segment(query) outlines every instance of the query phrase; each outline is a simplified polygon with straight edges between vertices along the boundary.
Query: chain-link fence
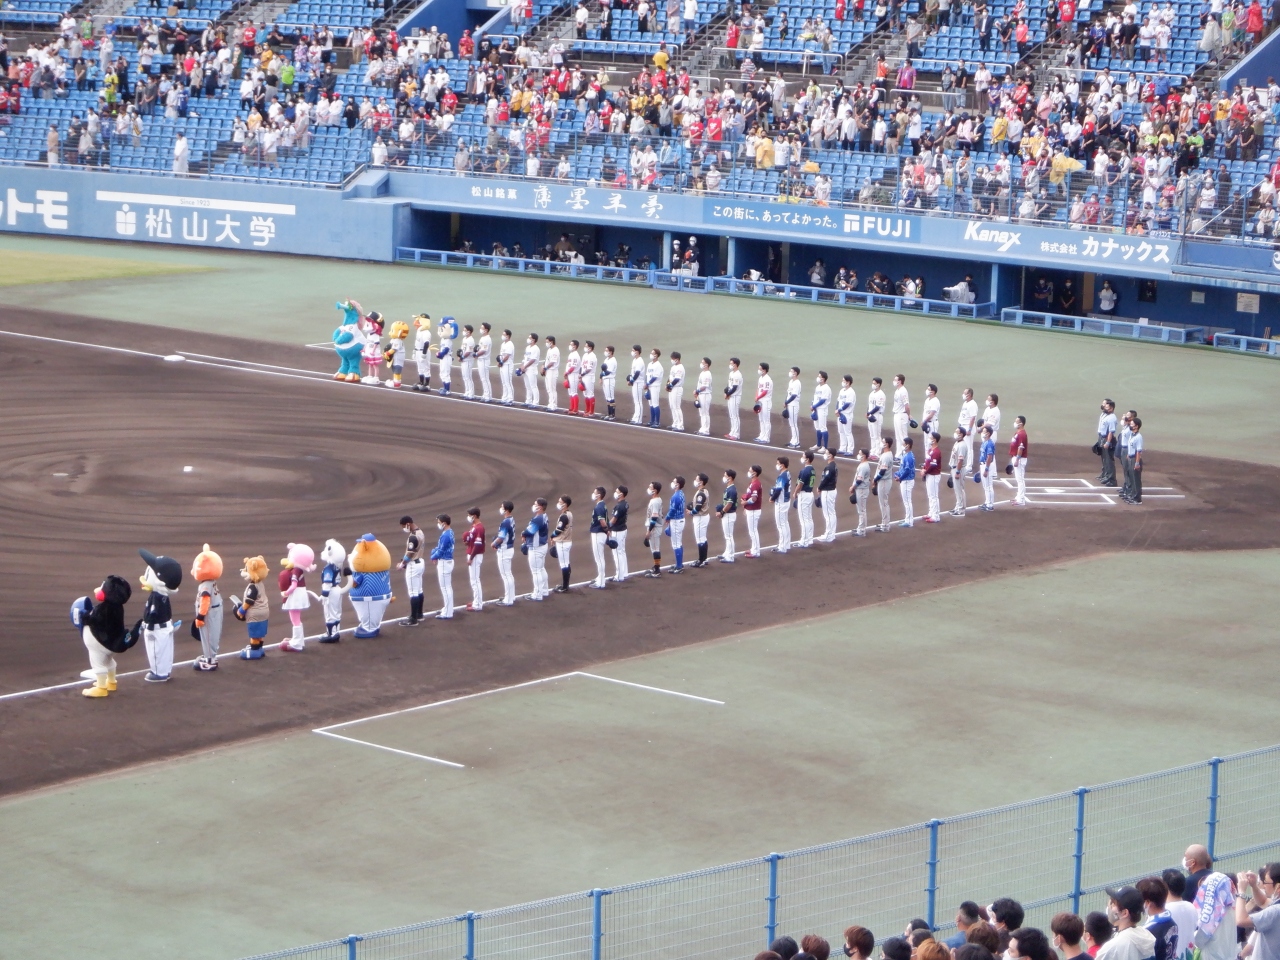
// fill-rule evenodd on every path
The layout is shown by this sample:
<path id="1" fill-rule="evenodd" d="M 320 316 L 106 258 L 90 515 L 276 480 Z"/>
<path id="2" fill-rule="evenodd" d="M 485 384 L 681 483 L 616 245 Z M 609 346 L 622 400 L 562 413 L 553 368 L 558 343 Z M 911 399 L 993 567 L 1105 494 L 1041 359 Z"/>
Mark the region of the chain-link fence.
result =
<path id="1" fill-rule="evenodd" d="M 1155 873 L 1177 862 L 1187 845 L 1204 842 L 1223 870 L 1237 871 L 1277 857 L 1280 846 L 1280 811 L 1270 800 L 1269 786 L 1280 777 L 1280 744 L 1250 752 L 993 809 L 608 890 L 601 889 L 315 944 L 252 958 L 262 960 L 638 960 L 672 951 L 727 960 L 752 957 L 779 934 L 816 932 L 839 944 L 845 927 L 857 922 L 885 938 L 901 930 L 909 919 L 920 916 L 942 929 L 952 924 L 950 911 L 964 899 L 985 903 L 1004 895 L 1022 901 L 1029 924 L 1045 928 L 1054 912 L 1100 908 L 1104 887 Z"/>

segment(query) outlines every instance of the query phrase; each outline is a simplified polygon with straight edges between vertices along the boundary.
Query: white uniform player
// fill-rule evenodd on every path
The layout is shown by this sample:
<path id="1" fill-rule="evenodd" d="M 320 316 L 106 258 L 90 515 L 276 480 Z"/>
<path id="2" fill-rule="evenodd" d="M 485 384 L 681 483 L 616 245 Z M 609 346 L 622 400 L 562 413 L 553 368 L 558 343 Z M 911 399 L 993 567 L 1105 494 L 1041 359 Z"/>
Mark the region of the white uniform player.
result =
<path id="1" fill-rule="evenodd" d="M 725 434 L 725 438 L 735 440 L 740 439 L 740 410 L 744 383 L 738 358 L 731 358 L 729 365 L 729 371 L 724 391 L 730 426 L 729 432 Z"/>
<path id="2" fill-rule="evenodd" d="M 664 369 L 660 360 L 661 352 L 656 348 L 650 351 L 650 360 L 642 375 L 643 391 L 648 407 L 649 418 L 648 424 L 651 428 L 660 426 L 661 397 L 664 387 Z"/>
<path id="3" fill-rule="evenodd" d="M 902 441 L 909 435 L 910 405 L 908 392 L 905 386 L 905 377 L 897 374 L 894 378 L 894 391 L 892 405 L 895 448 L 895 456 L 900 459 L 904 449 Z"/>
<path id="4" fill-rule="evenodd" d="M 680 352 L 671 352 L 672 364 L 668 372 L 667 386 L 668 390 L 668 403 L 672 419 L 670 429 L 677 432 L 684 432 L 684 426 L 682 404 L 686 374 Z M 682 517 L 681 522 L 682 527 L 684 522 Z"/>
<path id="5" fill-rule="evenodd" d="M 460 361 L 464 398 L 470 399 L 475 397 L 473 374 L 475 363 L 476 342 L 474 336 L 474 328 L 470 325 L 464 325 Z"/>
<path id="6" fill-rule="evenodd" d="M 414 325 L 416 329 L 412 355 L 418 374 L 418 383 L 414 385 L 414 390 L 420 391 L 429 389 L 431 374 L 431 320 L 428 314 L 420 314 L 414 318 Z"/>
<path id="7" fill-rule="evenodd" d="M 783 407 L 783 418 L 787 420 L 790 431 L 790 439 L 786 447 L 793 449 L 798 449 L 800 445 L 800 418 L 799 414 L 803 389 L 800 377 L 800 369 L 793 366 L 790 370 Z"/>
<path id="8" fill-rule="evenodd" d="M 497 534 L 490 545 L 494 551 L 504 590 L 504 599 L 496 602 L 501 606 L 513 606 L 515 601 L 515 581 L 512 568 L 516 535 L 513 515 L 514 505 L 509 501 L 504 501 L 499 508 L 500 523 Z"/>
<path id="9" fill-rule="evenodd" d="M 829 444 L 828 418 L 831 409 L 832 391 L 828 383 L 828 377 L 826 371 L 819 371 L 811 405 L 810 419 L 813 423 L 815 431 L 815 449 L 819 451 L 827 450 Z"/>
<path id="10" fill-rule="evenodd" d="M 710 414 L 712 398 L 713 378 L 710 368 L 711 362 L 709 358 L 704 357 L 700 362 L 700 368 L 695 389 L 695 404 L 699 413 L 699 435 L 710 436 Z"/>
<path id="11" fill-rule="evenodd" d="M 923 415 L 920 421 L 920 427 L 925 437 L 926 454 L 928 449 L 928 436 L 940 436 L 941 420 L 941 403 L 937 395 L 937 388 L 935 384 L 929 383 L 926 389 L 926 398 L 923 405 Z"/>
<path id="12" fill-rule="evenodd" d="M 538 345 L 539 340 L 537 334 L 529 334 L 521 363 L 516 372 L 524 381 L 526 398 L 524 407 L 529 408 L 537 406 L 540 402 L 540 394 L 538 380 L 541 357 L 541 351 Z"/>
<path id="13" fill-rule="evenodd" d="M 990 426 L 992 431 L 991 438 L 992 442 L 998 444 L 1001 421 L 1001 412 L 998 405 L 998 395 L 993 393 L 988 396 L 986 401 L 987 407 L 983 414 L 983 420 L 984 426 Z"/>
<path id="14" fill-rule="evenodd" d="M 481 323 L 481 335 L 476 344 L 476 365 L 482 399 L 486 402 L 492 401 L 492 391 L 490 377 L 490 369 L 493 349 L 490 323 Z"/>
<path id="15" fill-rule="evenodd" d="M 950 479 L 955 499 L 954 507 L 949 513 L 955 517 L 964 517 L 966 513 L 966 484 L 968 477 L 970 460 L 966 459 L 972 446 L 971 438 L 961 435 L 962 427 L 958 426 L 953 436 L 954 441 L 949 460 Z"/>
<path id="16" fill-rule="evenodd" d="M 596 392 L 596 385 L 599 373 L 599 364 L 597 356 L 594 351 L 594 342 L 589 340 L 584 342 L 586 349 L 580 358 L 580 388 L 582 407 L 581 412 L 588 416 L 595 416 Z"/>
<path id="17" fill-rule="evenodd" d="M 565 379 L 567 383 L 568 399 L 568 411 L 575 414 L 580 412 L 581 359 L 578 340 L 570 340 L 569 345 L 569 352 L 565 359 Z"/>
<path id="18" fill-rule="evenodd" d="M 962 394 L 962 402 L 957 423 L 966 433 L 962 441 L 965 447 L 964 454 L 964 462 L 966 466 L 974 464 L 974 437 L 978 412 L 978 407 L 971 388 L 965 388 Z"/>
<path id="19" fill-rule="evenodd" d="M 497 358 L 501 390 L 500 402 L 505 405 L 510 406 L 514 403 L 514 388 L 513 384 L 515 364 L 515 346 L 511 338 L 511 330 L 503 330 Z"/>
<path id="20" fill-rule="evenodd" d="M 542 370 L 545 382 L 547 394 L 546 410 L 554 413 L 557 409 L 557 390 L 559 386 L 561 355 L 554 337 L 548 336 L 546 340 L 547 346 L 542 366 Z"/>
<path id="21" fill-rule="evenodd" d="M 774 390 L 774 385 L 769 372 L 769 364 L 761 363 L 758 368 L 758 378 L 756 394 L 754 404 L 757 409 L 760 431 L 755 443 L 769 443 L 771 438 L 771 414 Z"/>
<path id="22" fill-rule="evenodd" d="M 618 362 L 614 354 L 614 349 L 607 345 L 601 365 L 601 388 L 606 404 L 606 410 L 605 421 L 616 421 L 616 385 Z"/>
<path id="23" fill-rule="evenodd" d="M 630 423 L 635 424 L 641 424 L 647 411 L 644 395 L 645 366 L 640 345 L 634 345 L 631 352 L 631 363 L 627 381 L 631 388 L 633 403 L 633 413 Z"/>
<path id="24" fill-rule="evenodd" d="M 852 456 L 855 452 L 853 430 L 853 420 L 856 403 L 856 394 L 853 388 L 853 381 L 851 375 L 844 375 L 842 382 L 842 386 L 836 398 L 836 412 L 839 443 L 837 452 L 842 455 Z"/>
<path id="25" fill-rule="evenodd" d="M 878 456 L 881 446 L 881 439 L 886 400 L 886 396 L 882 388 L 882 379 L 877 377 L 872 379 L 871 388 L 867 400 L 867 418 L 869 433 L 869 450 L 872 457 Z"/>

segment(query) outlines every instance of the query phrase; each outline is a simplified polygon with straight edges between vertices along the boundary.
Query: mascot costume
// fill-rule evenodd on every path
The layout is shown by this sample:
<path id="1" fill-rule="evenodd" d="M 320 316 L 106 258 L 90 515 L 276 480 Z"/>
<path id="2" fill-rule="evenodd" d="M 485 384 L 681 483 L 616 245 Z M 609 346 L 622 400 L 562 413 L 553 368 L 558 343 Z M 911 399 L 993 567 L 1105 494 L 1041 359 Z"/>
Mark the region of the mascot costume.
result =
<path id="1" fill-rule="evenodd" d="M 364 327 L 365 331 L 365 343 L 363 351 L 363 359 L 368 369 L 368 375 L 363 378 L 361 382 L 372 385 L 380 385 L 379 371 L 383 362 L 381 343 L 383 334 L 383 317 L 376 311 L 371 311 L 365 319 Z"/>
<path id="2" fill-rule="evenodd" d="M 139 553 L 147 566 L 140 580 L 143 590 L 148 593 L 141 618 L 134 627 L 135 639 L 139 633 L 144 642 L 150 669 L 143 679 L 156 683 L 170 681 L 173 662 L 173 637 L 175 628 L 182 623 L 172 619 L 170 596 L 177 593 L 183 576 L 180 564 L 172 558 L 157 555 L 140 548 Z"/>
<path id="3" fill-rule="evenodd" d="M 201 643 L 202 653 L 194 662 L 194 669 L 198 671 L 217 670 L 223 619 L 222 603 L 217 581 L 223 574 L 223 562 L 219 555 L 211 550 L 208 544 L 204 544 L 202 550 L 195 558 L 190 573 L 196 583 L 195 614 L 191 630 L 192 636 Z"/>
<path id="4" fill-rule="evenodd" d="M 93 598 L 81 597 L 73 605 L 71 613 L 72 623 L 79 629 L 89 656 L 94 682 L 92 686 L 81 691 L 86 698 L 104 698 L 117 688 L 115 654 L 122 653 L 134 644 L 136 637 L 124 626 L 124 605 L 131 598 L 131 587 L 126 579 L 110 574 L 94 593 Z"/>
<path id="5" fill-rule="evenodd" d="M 359 622 L 353 634 L 358 638 L 374 638 L 380 636 L 380 625 L 391 598 L 390 576 L 391 558 L 387 547 L 371 533 L 366 533 L 355 545 L 349 556 L 349 567 L 353 571 L 349 593 L 350 598 Z"/>
<path id="6" fill-rule="evenodd" d="M 333 379 L 349 382 L 358 382 L 361 356 L 364 348 L 364 338 L 360 329 L 362 310 L 358 302 L 351 300 L 335 303 L 336 308 L 344 312 L 343 322 L 333 333 L 332 340 L 341 365 Z"/>
<path id="7" fill-rule="evenodd" d="M 439 391 L 440 395 L 449 395 L 451 388 L 451 373 L 452 363 L 455 353 L 453 344 L 459 333 L 459 327 L 455 319 L 450 316 L 444 316 L 436 331 L 439 339 L 436 354 L 441 385 Z"/>
<path id="8" fill-rule="evenodd" d="M 291 543 L 287 545 L 288 556 L 281 560 L 282 569 L 279 575 L 278 582 L 282 600 L 282 609 L 288 611 L 292 626 L 291 638 L 283 640 L 280 644 L 280 650 L 287 652 L 302 652 L 305 648 L 305 633 L 302 621 L 302 612 L 310 607 L 310 594 L 305 585 L 305 573 L 315 570 L 314 553 L 308 545 Z"/>
<path id="9" fill-rule="evenodd" d="M 386 364 L 393 371 L 393 379 L 384 382 L 386 386 L 398 389 L 402 387 L 402 374 L 405 361 L 405 342 L 409 333 L 409 325 L 403 321 L 396 321 L 391 324 L 389 335 L 390 339 L 388 346 L 383 355 Z"/>
<path id="10" fill-rule="evenodd" d="M 250 643 L 240 652 L 240 658 L 246 660 L 258 660 L 265 656 L 264 641 L 268 633 L 269 601 L 263 584 L 270 570 L 263 556 L 244 558 L 244 565 L 240 573 L 248 585 L 243 598 L 231 596 L 235 618 L 246 623 Z"/>
<path id="11" fill-rule="evenodd" d="M 339 642 L 343 606 L 342 597 L 350 588 L 349 571 L 346 567 L 347 553 L 337 540 L 329 539 L 322 550 L 320 558 L 325 564 L 321 574 L 323 611 L 325 620 L 325 635 L 318 642 L 325 643 L 334 643 Z"/>

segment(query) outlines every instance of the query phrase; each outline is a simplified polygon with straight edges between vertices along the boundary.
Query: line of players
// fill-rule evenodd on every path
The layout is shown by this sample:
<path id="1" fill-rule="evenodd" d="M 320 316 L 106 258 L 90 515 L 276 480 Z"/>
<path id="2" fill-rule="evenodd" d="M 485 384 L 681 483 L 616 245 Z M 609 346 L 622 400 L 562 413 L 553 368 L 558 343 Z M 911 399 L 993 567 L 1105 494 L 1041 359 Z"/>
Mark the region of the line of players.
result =
<path id="1" fill-rule="evenodd" d="M 662 577 L 662 538 L 668 538 L 674 561 L 668 572 L 679 575 L 686 569 L 683 536 L 689 522 L 698 558 L 686 566 L 700 569 L 710 563 L 708 536 L 712 517 L 718 520 L 724 544 L 719 563 L 736 563 L 735 525 L 743 514 L 748 540 L 747 559 L 761 557 L 760 523 L 766 495 L 773 508 L 778 553 L 836 539 L 838 470 L 833 450 L 800 452 L 798 472 L 792 477 L 790 456 L 778 456 L 771 486 L 765 494 L 762 466 L 751 464 L 740 493 L 736 469 L 724 470 L 718 497 L 711 492 L 709 476 L 697 473 L 688 492 L 683 475 L 669 481 L 670 499 L 664 504 L 662 482 L 649 482 L 641 532 L 653 564 L 644 577 Z M 517 594 L 512 566 L 517 548 L 528 560 L 533 587 L 530 599 L 540 602 L 552 592 L 546 567 L 548 556 L 558 562 L 562 581 L 553 591 L 566 594 L 570 589 L 574 520 L 571 497 L 563 495 L 555 503 L 557 514 L 553 524 L 546 499 L 535 499 L 527 525 L 518 531 L 511 500 L 501 503 L 496 537 L 488 541 L 478 506 L 468 510 L 469 525 L 462 538 L 472 595 L 468 611 L 481 611 L 485 604 L 480 574 L 486 548 L 494 552 L 504 589 L 500 606 L 513 606 Z M 913 437 L 902 437 L 903 457 L 894 458 L 891 438 L 883 436 L 875 459 L 866 448 L 855 451 L 856 468 L 848 499 L 856 508 L 858 523 L 851 535 L 864 538 L 870 528 L 887 533 L 893 527 L 891 493 L 896 481 L 905 513 L 897 527 L 914 527 L 913 491 L 918 473 L 924 477 L 928 507 L 924 522 L 941 523 L 940 485 L 943 469 L 939 434 L 926 433 L 926 450 L 918 468 Z M 625 545 L 632 526 L 628 486 L 618 485 L 611 495 L 601 485 L 592 491 L 589 537 L 597 574 L 590 587 L 605 590 L 608 581 L 624 582 L 630 575 Z M 442 604 L 438 619 L 451 619 L 455 613 L 452 582 L 455 542 L 450 516 L 441 513 L 436 519 L 441 536 L 429 559 L 436 563 Z M 426 537 L 407 515 L 401 522 L 408 539 L 402 563 L 414 611 L 405 625 L 419 623 Z M 967 433 L 957 425 L 947 467 L 947 484 L 954 492 L 953 518 L 966 516 Z M 983 511 L 994 511 L 995 432 L 988 422 L 981 427 L 982 442 L 974 480 L 983 483 Z M 1006 471 L 1018 477 L 1018 502 L 1025 504 L 1024 479 L 1028 446 L 1024 417 L 1018 416 Z M 879 500 L 880 523 L 869 527 L 868 510 L 871 496 Z M 815 505 L 824 518 L 823 534 L 815 535 Z M 798 518 L 799 540 L 792 540 L 791 511 Z M 614 577 L 608 578 L 608 553 L 613 555 Z"/>
<path id="2" fill-rule="evenodd" d="M 431 392 L 434 366 L 440 394 L 452 394 L 454 360 L 458 360 L 463 398 L 515 406 L 515 381 L 524 383 L 523 407 L 559 412 L 559 390 L 567 390 L 567 413 L 595 417 L 598 385 L 605 403 L 604 420 L 616 421 L 619 362 L 613 346 L 606 346 L 598 357 L 594 341 L 570 339 L 563 357 L 555 337 L 528 333 L 519 359 L 511 330 L 502 331 L 495 355 L 490 323 L 460 326 L 449 316 L 437 328 L 433 345 L 430 316 L 424 314 L 414 319 L 417 332 L 411 356 L 419 374 L 413 389 Z M 801 421 L 806 418 L 813 424 L 815 452 L 830 448 L 830 419 L 837 420 L 837 456 L 855 455 L 854 424 L 859 417 L 852 375 L 845 375 L 835 393 L 825 370 L 818 372 L 811 392 L 804 387 L 800 367 L 789 367 L 780 413 L 789 426 L 788 449 L 801 448 Z M 681 353 L 673 350 L 665 367 L 661 349 L 651 349 L 646 356 L 638 343 L 630 348 L 630 367 L 622 376 L 632 398 L 631 424 L 662 428 L 663 394 L 669 411 L 668 429 L 684 433 L 684 397 L 689 378 Z M 905 374 L 893 377 L 891 396 L 885 393 L 882 377 L 872 378 L 864 407 L 872 460 L 878 459 L 884 425 L 892 422 L 895 458 L 903 456 L 903 442 L 911 429 L 921 428 L 924 438 L 941 432 L 941 404 L 935 384 L 928 384 L 919 422 L 914 419 Z M 997 443 L 1001 422 L 998 394 L 989 394 L 981 416 L 971 388 L 964 389 L 957 424 L 965 432 L 966 464 L 975 466 L 973 444 L 977 431 L 990 425 L 993 443 Z M 772 415 L 778 393 L 768 362 L 757 364 L 755 388 L 750 403 L 760 425 L 755 443 L 772 443 Z M 723 395 L 729 422 L 726 439 L 741 440 L 743 400 L 748 395 L 739 357 L 730 358 Z M 714 402 L 712 360 L 702 357 L 692 386 L 693 403 L 699 417 L 698 435 L 711 436 L 711 410 Z M 403 349 L 387 351 L 399 384 L 404 361 Z M 494 398 L 490 373 L 496 362 L 501 393 Z"/>

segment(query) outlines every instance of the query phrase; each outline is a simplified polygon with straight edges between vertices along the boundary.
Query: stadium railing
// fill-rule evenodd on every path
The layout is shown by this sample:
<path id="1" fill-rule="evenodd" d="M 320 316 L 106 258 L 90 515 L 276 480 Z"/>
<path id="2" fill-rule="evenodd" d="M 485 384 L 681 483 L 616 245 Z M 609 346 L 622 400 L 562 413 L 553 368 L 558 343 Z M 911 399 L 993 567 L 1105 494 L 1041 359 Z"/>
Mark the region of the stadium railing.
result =
<path id="1" fill-rule="evenodd" d="M 1204 843 L 1222 871 L 1235 872 L 1275 857 L 1280 848 L 1280 810 L 1273 802 L 1273 786 L 1280 772 L 1279 745 L 960 816 L 942 818 L 870 835 L 608 889 L 602 888 L 510 907 L 478 912 L 256 956 L 252 960 L 643 960 L 672 952 L 730 960 L 752 957 L 780 933 L 817 933 L 840 945 L 844 928 L 855 922 L 876 931 L 880 941 L 899 932 L 917 915 L 942 930 L 953 926 L 948 911 L 965 899 L 987 904 L 1001 895 L 1019 898 L 1027 913 L 1025 925 L 1046 929 L 1054 912 L 1102 908 L 1104 887 L 1133 881 L 1175 864 L 1188 844 Z"/>
<path id="2" fill-rule="evenodd" d="M 1222 333 L 1214 333 L 1212 344 L 1215 348 L 1280 357 L 1280 340 L 1265 338 L 1260 338 Z"/>
<path id="3" fill-rule="evenodd" d="M 853 307 L 973 319 L 992 318 L 997 314 L 995 302 L 972 304 L 879 294 L 720 276 L 698 277 L 679 271 L 668 271 L 655 268 L 633 268 L 483 254 L 396 247 L 396 259 L 401 262 L 473 269 L 492 270 L 643 286 L 661 290 L 767 297 Z"/>
<path id="4" fill-rule="evenodd" d="M 1052 330 L 1181 344 L 1204 343 L 1208 340 L 1208 329 L 1202 326 L 1171 326 L 1089 316 L 1083 317 L 1057 314 L 1017 308 L 1006 308 L 1001 311 L 1001 322 L 1014 325 L 1034 326 Z"/>

